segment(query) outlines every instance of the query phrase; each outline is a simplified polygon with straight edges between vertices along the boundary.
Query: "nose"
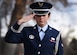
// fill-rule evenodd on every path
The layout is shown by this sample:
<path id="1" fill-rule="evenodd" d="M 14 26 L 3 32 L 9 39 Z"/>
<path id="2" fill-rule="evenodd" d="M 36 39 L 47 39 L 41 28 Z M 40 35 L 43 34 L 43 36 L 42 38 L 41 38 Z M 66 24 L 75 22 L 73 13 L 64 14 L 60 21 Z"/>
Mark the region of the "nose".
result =
<path id="1" fill-rule="evenodd" d="M 40 18 L 43 18 L 43 16 L 40 16 Z"/>

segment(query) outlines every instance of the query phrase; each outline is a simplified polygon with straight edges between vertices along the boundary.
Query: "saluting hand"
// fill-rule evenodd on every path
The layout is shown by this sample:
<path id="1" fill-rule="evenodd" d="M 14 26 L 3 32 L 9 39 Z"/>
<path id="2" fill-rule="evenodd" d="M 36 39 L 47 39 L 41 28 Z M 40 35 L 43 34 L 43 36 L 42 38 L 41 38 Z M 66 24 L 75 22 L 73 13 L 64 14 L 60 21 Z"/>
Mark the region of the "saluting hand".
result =
<path id="1" fill-rule="evenodd" d="M 36 14 L 30 14 L 32 15 L 24 16 L 19 20 L 18 19 L 18 24 L 21 25 L 21 24 L 26 22 L 32 19 L 35 15 Z"/>

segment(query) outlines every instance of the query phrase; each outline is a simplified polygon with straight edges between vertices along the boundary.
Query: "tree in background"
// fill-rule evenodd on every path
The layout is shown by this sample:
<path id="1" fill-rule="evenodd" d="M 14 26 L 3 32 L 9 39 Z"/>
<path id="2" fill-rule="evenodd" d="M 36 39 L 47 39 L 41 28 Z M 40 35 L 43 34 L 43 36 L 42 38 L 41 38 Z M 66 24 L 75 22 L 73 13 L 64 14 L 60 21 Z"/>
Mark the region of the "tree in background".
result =
<path id="1" fill-rule="evenodd" d="M 9 27 L 8 28 L 12 25 L 19 19 L 21 19 L 23 15 L 25 12 L 26 8 L 25 7 L 27 3 L 27 0 L 15 0 L 16 4 L 15 2 L 15 6 L 12 12 L 12 14 Z M 4 52 L 6 52 L 2 54 L 5 55 L 23 55 L 23 53 L 22 49 L 23 51 L 22 44 L 7 44 L 6 42 L 6 46 Z M 33 0 L 28 0 L 28 4 L 29 3 Z M 8 51 L 8 49 L 9 49 L 9 50 Z M 12 49 L 12 50 L 11 51 L 11 49 Z"/>
<path id="2" fill-rule="evenodd" d="M 13 11 L 12 14 L 10 24 L 10 26 L 18 19 L 22 18 L 23 15 L 26 9 L 25 10 L 26 0 L 16 0 L 15 6 Z"/>

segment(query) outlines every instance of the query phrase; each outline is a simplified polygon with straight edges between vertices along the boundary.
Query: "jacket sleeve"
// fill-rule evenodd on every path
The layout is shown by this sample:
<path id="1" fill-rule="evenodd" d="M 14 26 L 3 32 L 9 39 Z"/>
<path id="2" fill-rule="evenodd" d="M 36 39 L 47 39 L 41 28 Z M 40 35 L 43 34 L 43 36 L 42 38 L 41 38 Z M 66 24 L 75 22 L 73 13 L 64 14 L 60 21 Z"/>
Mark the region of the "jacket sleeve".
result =
<path id="1" fill-rule="evenodd" d="M 5 41 L 9 43 L 22 43 L 23 41 L 23 33 L 22 35 L 23 31 L 19 33 L 18 34 L 18 30 L 20 26 L 20 24 L 19 26 L 16 22 L 8 31 L 5 37 Z M 17 31 L 17 32 L 16 33 L 16 31 Z"/>
<path id="2" fill-rule="evenodd" d="M 58 49 L 57 55 L 63 55 L 64 53 L 63 49 L 63 45 L 61 37 L 61 34 L 60 37 Z"/>

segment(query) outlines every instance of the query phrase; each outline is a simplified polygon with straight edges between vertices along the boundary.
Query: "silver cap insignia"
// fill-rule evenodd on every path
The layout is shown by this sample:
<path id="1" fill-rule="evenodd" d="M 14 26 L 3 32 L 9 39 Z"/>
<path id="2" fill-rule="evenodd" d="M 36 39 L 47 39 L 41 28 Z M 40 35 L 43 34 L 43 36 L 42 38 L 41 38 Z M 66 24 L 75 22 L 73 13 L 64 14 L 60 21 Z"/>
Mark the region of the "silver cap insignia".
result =
<path id="1" fill-rule="evenodd" d="M 41 2 L 38 3 L 41 8 L 43 5 L 43 3 L 39 3 Z"/>

